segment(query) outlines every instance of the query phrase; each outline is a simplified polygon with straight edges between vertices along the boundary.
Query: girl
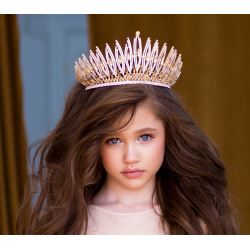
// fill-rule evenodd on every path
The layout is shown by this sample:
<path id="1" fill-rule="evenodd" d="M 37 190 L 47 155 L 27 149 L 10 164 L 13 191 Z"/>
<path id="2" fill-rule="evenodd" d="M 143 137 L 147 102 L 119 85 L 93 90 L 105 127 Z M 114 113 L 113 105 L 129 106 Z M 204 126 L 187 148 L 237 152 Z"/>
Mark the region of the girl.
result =
<path id="1" fill-rule="evenodd" d="M 107 44 L 105 60 L 98 47 L 96 55 L 90 52 L 90 63 L 84 56 L 75 67 L 77 79 L 84 85 L 78 83 L 74 85 L 68 95 L 62 117 L 53 131 L 39 144 L 32 162 L 32 180 L 30 190 L 26 187 L 24 200 L 20 207 L 17 222 L 17 232 L 27 234 L 240 234 L 235 221 L 227 191 L 227 182 L 225 169 L 216 146 L 197 126 L 193 120 L 182 107 L 181 103 L 170 88 L 179 77 L 182 64 L 180 56 L 176 59 L 177 52 L 172 48 L 165 61 L 166 49 L 165 43 L 158 57 L 158 41 L 154 45 L 152 51 L 149 38 L 143 52 L 138 31 L 132 47 L 128 38 L 124 54 L 116 40 L 115 57 Z M 35 173 L 35 166 L 38 158 L 38 169 Z M 35 200 L 34 206 L 30 209 L 30 203 Z"/>

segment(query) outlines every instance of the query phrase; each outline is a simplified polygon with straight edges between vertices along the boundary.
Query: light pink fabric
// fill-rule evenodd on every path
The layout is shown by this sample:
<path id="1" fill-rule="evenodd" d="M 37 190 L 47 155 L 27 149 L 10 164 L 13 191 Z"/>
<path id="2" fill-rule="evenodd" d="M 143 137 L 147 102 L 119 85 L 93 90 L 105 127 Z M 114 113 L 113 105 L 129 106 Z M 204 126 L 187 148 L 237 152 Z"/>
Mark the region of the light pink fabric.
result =
<path id="1" fill-rule="evenodd" d="M 149 210 L 140 212 L 130 213 L 118 213 L 107 210 L 95 205 L 90 205 L 89 208 L 91 215 L 89 213 L 89 220 L 87 234 L 90 235 L 160 235 L 164 234 L 163 229 L 162 231 L 160 220 L 160 216 L 156 214 L 153 208 Z M 155 210 L 160 214 L 161 214 L 159 206 L 154 206 Z"/>

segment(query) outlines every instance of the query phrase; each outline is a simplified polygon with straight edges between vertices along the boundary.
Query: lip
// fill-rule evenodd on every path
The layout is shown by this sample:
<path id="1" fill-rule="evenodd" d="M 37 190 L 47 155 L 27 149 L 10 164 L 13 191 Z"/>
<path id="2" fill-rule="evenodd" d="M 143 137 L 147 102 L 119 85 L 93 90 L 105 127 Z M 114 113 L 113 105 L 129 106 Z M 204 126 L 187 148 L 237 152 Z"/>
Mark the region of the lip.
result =
<path id="1" fill-rule="evenodd" d="M 129 178 L 136 178 L 141 176 L 146 171 L 136 168 L 129 168 L 125 169 L 122 173 L 123 175 Z"/>
<path id="2" fill-rule="evenodd" d="M 143 170 L 136 168 L 132 168 L 130 167 L 126 169 L 121 173 L 127 173 L 138 172 L 142 172 Z"/>

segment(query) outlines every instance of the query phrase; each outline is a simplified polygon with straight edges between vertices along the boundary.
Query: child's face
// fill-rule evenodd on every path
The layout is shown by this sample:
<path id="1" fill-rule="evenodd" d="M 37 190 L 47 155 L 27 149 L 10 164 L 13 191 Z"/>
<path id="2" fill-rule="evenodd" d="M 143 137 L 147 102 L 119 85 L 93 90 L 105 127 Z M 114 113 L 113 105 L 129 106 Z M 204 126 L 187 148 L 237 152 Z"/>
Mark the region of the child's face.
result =
<path id="1" fill-rule="evenodd" d="M 111 181 L 114 185 L 121 185 L 126 188 L 131 189 L 136 189 L 142 187 L 149 182 L 154 183 L 156 174 L 161 166 L 164 157 L 165 141 L 165 131 L 163 122 L 154 113 L 149 107 L 146 102 L 138 107 L 134 118 L 125 129 L 105 138 L 102 142 L 101 151 L 101 157 L 103 165 L 107 173 L 107 182 Z M 129 168 L 137 168 L 143 171 L 145 171 L 139 174 L 124 174 L 124 171 Z M 144 129 L 146 131 L 138 131 Z"/>

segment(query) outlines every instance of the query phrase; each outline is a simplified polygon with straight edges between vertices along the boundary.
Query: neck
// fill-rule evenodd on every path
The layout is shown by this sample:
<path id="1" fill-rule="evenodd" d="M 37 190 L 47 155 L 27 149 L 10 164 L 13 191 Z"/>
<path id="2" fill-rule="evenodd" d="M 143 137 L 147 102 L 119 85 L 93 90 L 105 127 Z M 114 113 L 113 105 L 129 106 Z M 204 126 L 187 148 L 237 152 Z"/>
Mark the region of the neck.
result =
<path id="1" fill-rule="evenodd" d="M 99 192 L 95 197 L 94 202 L 96 205 L 101 204 L 109 205 L 110 204 L 117 204 L 125 206 L 138 205 L 150 205 L 152 197 L 153 192 L 155 187 L 155 177 L 150 179 L 145 185 L 139 188 L 132 188 L 128 189 L 110 177 L 108 175 L 103 186 Z M 157 205 L 157 201 L 156 194 L 154 194 L 153 201 L 153 205 Z"/>

